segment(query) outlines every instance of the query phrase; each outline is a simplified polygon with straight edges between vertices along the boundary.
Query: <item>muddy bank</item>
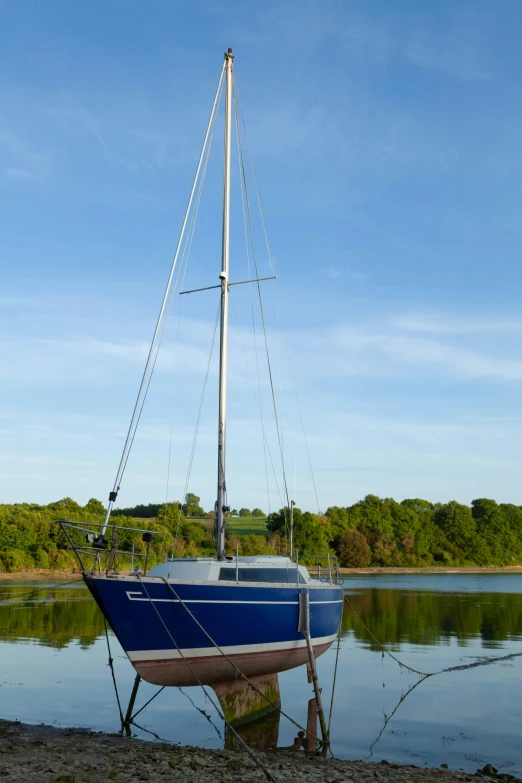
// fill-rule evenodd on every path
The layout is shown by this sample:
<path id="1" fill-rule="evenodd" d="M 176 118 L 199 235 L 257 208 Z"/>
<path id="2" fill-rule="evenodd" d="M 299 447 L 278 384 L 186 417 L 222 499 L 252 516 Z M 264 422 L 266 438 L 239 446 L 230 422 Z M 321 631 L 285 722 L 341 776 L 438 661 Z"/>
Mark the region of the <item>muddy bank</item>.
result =
<path id="1" fill-rule="evenodd" d="M 24 571 L 8 572 L 0 571 L 0 581 L 29 580 L 44 580 L 58 583 L 63 580 L 73 580 L 75 577 L 81 580 L 81 573 L 79 569 L 54 570 L 50 569 L 29 569 Z"/>
<path id="2" fill-rule="evenodd" d="M 0 778 L 17 783 L 103 783 L 109 781 L 132 783 L 169 781 L 197 783 L 227 783 L 240 780 L 244 783 L 268 780 L 265 775 L 243 751 L 210 750 L 159 743 L 153 743 L 79 729 L 58 729 L 46 726 L 34 726 L 8 721 L 0 721 Z M 493 768 L 488 769 L 489 774 L 468 774 L 441 769 L 423 769 L 411 766 L 355 761 L 327 760 L 302 752 L 279 751 L 272 753 L 258 753 L 261 762 L 278 783 L 373 783 L 439 783 L 508 781 L 522 783 L 521 779 L 495 773 Z"/>
<path id="3" fill-rule="evenodd" d="M 430 566 L 413 568 L 393 567 L 342 568 L 338 569 L 342 575 L 364 575 L 387 574 L 400 574 L 404 575 L 411 574 L 475 574 L 502 573 L 522 573 L 522 565 L 520 566 L 509 566 L 501 567 L 493 566 L 481 567 L 477 566 L 461 567 L 440 567 Z"/>

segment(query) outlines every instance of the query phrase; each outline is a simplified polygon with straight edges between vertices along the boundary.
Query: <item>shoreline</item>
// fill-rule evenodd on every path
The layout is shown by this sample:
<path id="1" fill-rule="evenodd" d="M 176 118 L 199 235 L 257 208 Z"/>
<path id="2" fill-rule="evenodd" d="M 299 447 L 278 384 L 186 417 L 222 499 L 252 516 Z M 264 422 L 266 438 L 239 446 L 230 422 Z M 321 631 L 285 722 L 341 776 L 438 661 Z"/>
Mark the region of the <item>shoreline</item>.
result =
<path id="1" fill-rule="evenodd" d="M 57 728 L 41 724 L 35 726 L 14 721 L 0 720 L 0 776 L 14 783 L 49 783 L 54 780 L 69 783 L 101 783 L 108 780 L 130 783 L 176 780 L 191 783 L 231 783 L 238 780 L 248 783 L 268 780 L 250 756 L 238 750 L 207 749 L 166 743 L 154 743 L 139 739 L 76 728 Z M 296 783 L 305 779 L 309 783 L 374 783 L 376 779 L 386 783 L 470 783 L 498 781 L 522 782 L 519 778 L 496 772 L 489 765 L 474 774 L 442 768 L 421 768 L 414 765 L 396 765 L 386 761 L 378 762 L 326 759 L 302 751 L 278 750 L 271 752 L 256 751 L 256 755 L 277 783 Z"/>
<path id="2" fill-rule="evenodd" d="M 518 566 L 469 566 L 465 567 L 433 566 L 406 568 L 408 567 L 377 567 L 355 568 L 339 568 L 339 573 L 343 576 L 366 576 L 391 574 L 396 575 L 425 574 L 465 574 L 514 573 L 522 573 L 522 565 Z M 75 576 L 81 581 L 81 571 L 71 569 L 61 570 L 45 569 L 30 569 L 26 570 L 10 572 L 0 571 L 0 581 L 19 580 L 72 580 Z"/>
<path id="3" fill-rule="evenodd" d="M 414 567 L 410 568 L 402 567 L 377 567 L 355 568 L 339 568 L 339 572 L 343 575 L 364 575 L 387 574 L 400 574 L 404 575 L 413 574 L 472 574 L 495 573 L 522 573 L 522 565 L 518 566 L 468 566 L 464 567 L 438 566 Z"/>

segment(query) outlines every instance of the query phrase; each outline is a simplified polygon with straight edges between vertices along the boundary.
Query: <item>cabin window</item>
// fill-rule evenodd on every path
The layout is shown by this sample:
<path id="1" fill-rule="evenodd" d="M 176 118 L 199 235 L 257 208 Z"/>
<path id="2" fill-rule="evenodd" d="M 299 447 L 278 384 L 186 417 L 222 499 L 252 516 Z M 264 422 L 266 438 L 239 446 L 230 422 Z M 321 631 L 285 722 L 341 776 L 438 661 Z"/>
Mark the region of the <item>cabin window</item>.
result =
<path id="1" fill-rule="evenodd" d="M 241 582 L 263 582 L 286 583 L 296 583 L 297 575 L 300 583 L 305 583 L 305 580 L 300 572 L 296 573 L 296 568 L 241 568 L 238 569 L 238 580 Z M 219 578 L 219 580 L 236 581 L 236 568 L 221 568 Z"/>

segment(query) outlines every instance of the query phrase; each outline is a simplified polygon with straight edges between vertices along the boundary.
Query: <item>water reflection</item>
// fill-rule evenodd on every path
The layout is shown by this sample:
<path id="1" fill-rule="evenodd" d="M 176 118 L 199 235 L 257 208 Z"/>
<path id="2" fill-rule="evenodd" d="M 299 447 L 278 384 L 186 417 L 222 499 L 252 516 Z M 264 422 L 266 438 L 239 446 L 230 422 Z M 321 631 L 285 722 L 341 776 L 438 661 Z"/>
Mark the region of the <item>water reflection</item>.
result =
<path id="1" fill-rule="evenodd" d="M 0 603 L 0 640 L 14 643 L 31 641 L 59 649 L 65 648 L 72 643 L 77 643 L 85 649 L 92 645 L 103 633 L 103 616 L 82 582 L 75 586 L 42 588 L 42 583 L 13 583 L 0 582 L 0 596 L 5 597 Z M 34 586 L 35 591 L 32 595 L 27 593 Z M 18 595 L 22 597 L 15 601 Z"/>
<path id="2" fill-rule="evenodd" d="M 468 640 L 480 638 L 484 647 L 497 648 L 502 641 L 522 639 L 522 575 L 520 581 L 521 593 L 477 592 L 456 592 L 383 588 L 379 586 L 361 587 L 346 583 L 346 591 L 354 608 L 378 639 L 392 649 L 397 649 L 404 643 L 419 645 L 438 645 L 454 639 L 464 646 Z M 30 640 L 59 649 L 77 642 L 86 649 L 104 634 L 102 615 L 83 583 L 68 587 L 42 589 L 42 583 L 17 583 L 1 582 L 0 596 L 14 598 L 18 595 L 24 596 L 18 601 L 0 600 L 0 639 L 16 643 Z M 371 649 L 379 649 L 367 634 L 355 616 L 348 609 L 343 613 L 342 634 L 352 633 L 356 639 Z M 32 584 L 38 592 L 26 595 Z"/>
<path id="3" fill-rule="evenodd" d="M 351 590 L 347 587 L 350 602 L 378 640 L 393 649 L 398 650 L 403 643 L 418 645 L 437 645 L 455 639 L 463 646 L 470 640 L 480 638 L 484 647 L 497 648 L 502 641 L 522 639 L 522 594 L 513 593 L 501 594 L 496 592 L 484 593 L 456 593 L 383 589 L 377 587 Z M 380 649 L 370 638 L 352 612 L 346 609 L 343 618 L 343 633 L 351 632 L 360 641 L 375 650 Z"/>
<path id="4" fill-rule="evenodd" d="M 522 773 L 522 754 L 518 730 L 522 722 L 522 659 L 430 678 L 414 689 L 393 713 L 398 701 L 419 679 L 385 657 L 347 607 L 344 614 L 331 736 L 333 752 L 339 757 L 385 759 L 393 762 L 451 766 L 472 771 L 488 762 L 513 774 Z M 87 590 L 80 584 L 24 596 L 14 604 L 0 600 L 0 717 L 116 731 L 120 728 L 107 658 L 103 618 Z M 375 636 L 405 662 L 422 671 L 436 671 L 491 656 L 519 653 L 522 649 L 522 576 L 451 577 L 410 576 L 349 579 L 344 586 L 353 606 Z M 139 715 L 138 720 L 149 738 L 157 735 L 170 741 L 216 748 L 231 742 L 214 710 L 198 688 L 186 688 L 186 695 L 169 687 Z M 237 730 L 251 746 L 304 748 L 297 728 L 277 713 L 265 716 L 257 723 L 245 724 Z M 306 728 L 311 690 L 304 667 L 280 674 L 282 708 Z M 110 636 L 120 696 L 125 710 L 136 674 L 114 638 Z M 335 644 L 318 662 L 324 702 L 328 711 L 337 651 Z M 31 583 L 0 584 L 0 596 L 25 594 Z M 157 691 L 145 683 L 140 686 L 139 708 Z M 204 714 L 208 713 L 223 736 L 219 737 Z"/>

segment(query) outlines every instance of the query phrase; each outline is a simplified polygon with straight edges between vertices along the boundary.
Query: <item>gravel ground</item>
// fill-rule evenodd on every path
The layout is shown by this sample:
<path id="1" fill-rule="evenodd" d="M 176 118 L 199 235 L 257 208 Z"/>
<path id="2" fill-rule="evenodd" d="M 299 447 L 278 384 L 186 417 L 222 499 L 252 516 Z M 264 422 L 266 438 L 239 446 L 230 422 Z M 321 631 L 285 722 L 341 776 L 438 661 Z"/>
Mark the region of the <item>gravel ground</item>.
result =
<path id="1" fill-rule="evenodd" d="M 111 781 L 126 783 L 150 782 L 203 783 L 266 781 L 267 777 L 244 752 L 211 750 L 151 742 L 77 729 L 58 729 L 46 726 L 29 726 L 18 722 L 0 721 L 0 777 L 14 783 L 104 783 Z M 491 767 L 485 767 L 483 772 L 472 775 L 441 769 L 423 769 L 412 766 L 399 766 L 385 762 L 377 763 L 325 759 L 303 752 L 278 751 L 258 755 L 263 765 L 277 783 L 364 783 L 379 781 L 386 783 L 455 783 L 461 781 L 488 783 L 495 781 L 522 782 L 512 776 L 498 773 Z"/>

